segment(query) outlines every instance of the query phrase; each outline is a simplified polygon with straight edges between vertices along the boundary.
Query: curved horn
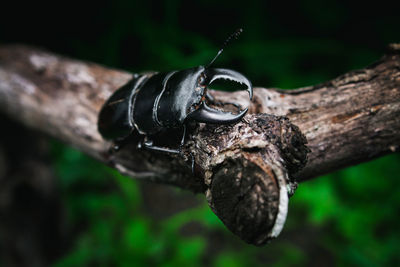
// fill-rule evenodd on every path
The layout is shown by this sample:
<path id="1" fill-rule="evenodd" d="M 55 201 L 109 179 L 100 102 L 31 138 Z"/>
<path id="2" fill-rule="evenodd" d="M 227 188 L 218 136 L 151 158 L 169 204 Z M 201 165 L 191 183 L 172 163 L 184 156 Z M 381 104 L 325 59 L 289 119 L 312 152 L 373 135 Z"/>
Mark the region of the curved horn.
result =
<path id="1" fill-rule="evenodd" d="M 239 113 L 238 114 L 234 114 L 227 112 L 220 111 L 209 107 L 203 102 L 200 107 L 196 110 L 189 114 L 188 113 L 187 119 L 191 119 L 195 120 L 199 122 L 207 123 L 220 124 L 228 124 L 236 122 L 243 118 L 243 117 L 246 113 L 248 110 L 247 108 Z"/>
<path id="2" fill-rule="evenodd" d="M 231 80 L 245 85 L 249 94 L 250 100 L 252 100 L 253 94 L 253 90 L 251 82 L 243 75 L 241 73 L 228 69 L 215 68 L 211 69 L 207 69 L 207 75 L 211 78 L 209 82 L 210 85 L 214 80 L 220 79 Z"/>

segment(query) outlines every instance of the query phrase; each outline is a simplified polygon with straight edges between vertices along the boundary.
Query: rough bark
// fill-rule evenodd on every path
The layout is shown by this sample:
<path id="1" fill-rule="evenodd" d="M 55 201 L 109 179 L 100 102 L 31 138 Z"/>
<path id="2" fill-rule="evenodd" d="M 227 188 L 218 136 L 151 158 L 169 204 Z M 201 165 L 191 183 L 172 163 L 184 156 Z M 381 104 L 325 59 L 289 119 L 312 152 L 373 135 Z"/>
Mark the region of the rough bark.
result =
<path id="1" fill-rule="evenodd" d="M 260 245 L 279 234 L 285 220 L 288 202 L 288 193 L 297 181 L 308 179 L 397 150 L 400 143 L 400 92 L 400 58 L 398 45 L 392 45 L 389 53 L 376 63 L 364 69 L 348 73 L 328 82 L 316 86 L 287 91 L 272 89 L 256 88 L 253 102 L 249 104 L 246 92 L 231 93 L 211 91 L 216 100 L 215 104 L 234 101 L 244 107 L 250 104 L 250 114 L 237 124 L 224 126 L 206 125 L 191 125 L 183 152 L 183 156 L 162 154 L 136 149 L 136 139 L 115 155 L 109 155 L 110 143 L 103 140 L 97 130 L 97 115 L 104 101 L 117 89 L 123 85 L 131 78 L 131 74 L 89 63 L 69 59 L 36 49 L 20 46 L 10 46 L 0 47 L 0 109 L 24 124 L 58 138 L 69 144 L 135 178 L 144 178 L 159 182 L 171 184 L 197 192 L 204 192 L 211 207 L 229 229 L 249 243 Z M 195 158 L 194 175 L 191 170 L 191 154 Z M 309 149 L 305 146 L 307 139 Z"/>

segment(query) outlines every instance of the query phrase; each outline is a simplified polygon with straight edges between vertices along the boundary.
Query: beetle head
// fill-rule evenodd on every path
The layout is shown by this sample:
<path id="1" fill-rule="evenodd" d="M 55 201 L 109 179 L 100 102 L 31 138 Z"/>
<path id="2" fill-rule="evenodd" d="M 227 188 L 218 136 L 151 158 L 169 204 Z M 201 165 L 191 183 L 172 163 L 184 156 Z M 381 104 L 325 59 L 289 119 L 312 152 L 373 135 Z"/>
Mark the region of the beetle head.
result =
<path id="1" fill-rule="evenodd" d="M 205 102 L 208 87 L 215 81 L 221 79 L 232 81 L 246 86 L 251 101 L 252 98 L 252 86 L 250 81 L 243 75 L 233 70 L 217 68 L 209 68 L 223 51 L 229 41 L 238 37 L 243 29 L 239 29 L 228 37 L 217 54 L 206 67 L 201 66 L 194 68 L 174 72 L 169 74 L 163 82 L 163 90 L 155 102 L 156 117 L 160 125 L 168 127 L 180 126 L 186 120 L 194 120 L 200 122 L 220 124 L 226 124 L 239 121 L 246 113 L 248 109 L 246 109 L 237 114 L 222 111 L 211 108 Z"/>
<path id="2" fill-rule="evenodd" d="M 160 124 L 169 127 L 177 126 L 183 124 L 185 120 L 194 120 L 200 122 L 220 124 L 226 124 L 239 121 L 247 112 L 247 108 L 239 113 L 235 114 L 230 113 L 211 108 L 206 103 L 206 99 L 207 89 L 214 81 L 222 79 L 236 82 L 240 84 L 245 85 L 251 100 L 252 96 L 252 86 L 250 81 L 244 76 L 238 72 L 229 69 L 211 68 L 206 68 L 201 66 L 194 68 L 178 71 L 171 75 L 168 79 L 164 81 L 164 90 L 158 102 L 157 117 Z"/>

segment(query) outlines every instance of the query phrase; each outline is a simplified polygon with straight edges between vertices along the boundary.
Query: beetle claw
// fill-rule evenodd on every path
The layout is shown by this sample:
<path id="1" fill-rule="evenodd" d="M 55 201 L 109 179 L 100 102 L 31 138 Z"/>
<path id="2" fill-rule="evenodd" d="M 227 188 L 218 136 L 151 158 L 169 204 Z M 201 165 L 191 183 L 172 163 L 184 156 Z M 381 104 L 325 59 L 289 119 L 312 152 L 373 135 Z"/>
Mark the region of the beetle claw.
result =
<path id="1" fill-rule="evenodd" d="M 215 68 L 211 69 L 207 69 L 207 76 L 211 77 L 210 81 L 209 79 L 209 84 L 218 79 L 222 79 L 229 80 L 245 85 L 247 87 L 247 91 L 249 95 L 250 100 L 252 100 L 253 95 L 253 91 L 251 82 L 243 75 L 240 73 L 233 70 L 227 69 L 218 68 Z"/>
<path id="2" fill-rule="evenodd" d="M 234 123 L 242 119 L 245 114 L 247 113 L 248 109 L 248 107 L 244 110 L 237 114 L 233 114 L 228 112 L 225 112 L 211 108 L 205 103 L 203 102 L 199 108 L 191 113 L 187 116 L 187 119 L 191 119 L 196 121 L 198 122 L 218 124 L 227 124 Z"/>

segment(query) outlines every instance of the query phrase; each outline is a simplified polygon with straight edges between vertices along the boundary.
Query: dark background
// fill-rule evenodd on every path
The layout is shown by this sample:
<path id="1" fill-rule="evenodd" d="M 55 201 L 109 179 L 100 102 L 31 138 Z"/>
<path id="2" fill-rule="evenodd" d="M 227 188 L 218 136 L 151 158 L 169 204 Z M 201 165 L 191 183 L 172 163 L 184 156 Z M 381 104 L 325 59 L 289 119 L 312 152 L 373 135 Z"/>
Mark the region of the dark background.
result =
<path id="1" fill-rule="evenodd" d="M 138 181 L 122 176 L 79 152 L 39 133 L 26 129 L 0 113 L 0 266 L 130 266 L 134 265 L 193 266 L 199 265 L 240 266 L 272 264 L 276 266 L 324 266 L 347 265 L 368 266 L 399 265 L 400 230 L 399 219 L 400 190 L 396 186 L 400 177 L 399 153 L 302 183 L 291 200 L 288 220 L 280 237 L 267 246 L 259 248 L 244 243 L 227 231 L 206 204 L 204 198 L 175 188 Z M 388 43 L 400 41 L 400 23 L 399 6 L 381 1 L 370 4 L 363 2 L 305 0 L 291 3 L 287 1 L 204 1 L 193 3 L 186 1 L 131 1 L 118 0 L 110 2 L 56 1 L 50 4 L 14 1 L 0 7 L 0 44 L 21 43 L 37 46 L 67 56 L 134 72 L 188 68 L 209 62 L 225 39 L 240 26 L 245 30 L 239 40 L 231 43 L 216 63 L 217 66 L 235 69 L 245 74 L 256 86 L 275 87 L 290 89 L 323 82 L 351 70 L 364 67 L 381 57 Z"/>

